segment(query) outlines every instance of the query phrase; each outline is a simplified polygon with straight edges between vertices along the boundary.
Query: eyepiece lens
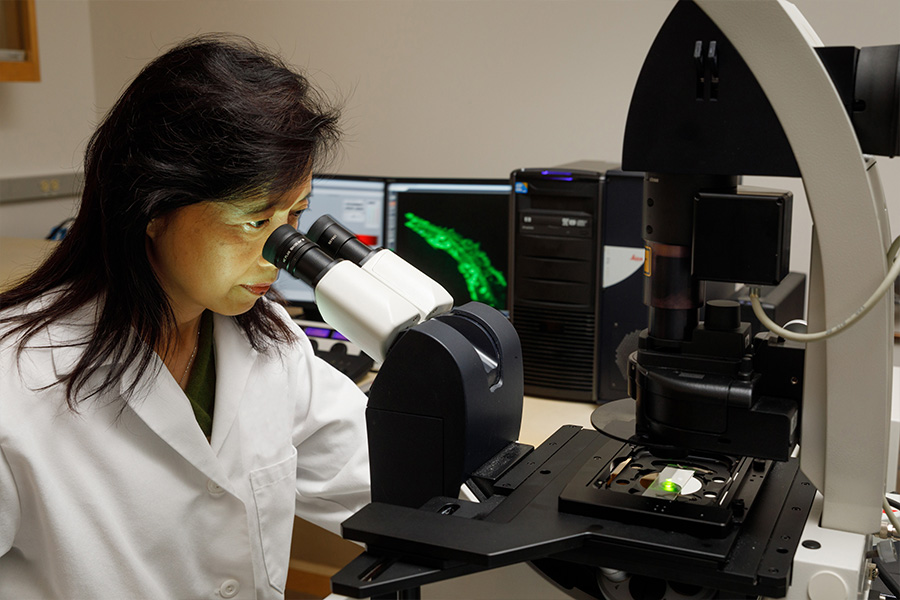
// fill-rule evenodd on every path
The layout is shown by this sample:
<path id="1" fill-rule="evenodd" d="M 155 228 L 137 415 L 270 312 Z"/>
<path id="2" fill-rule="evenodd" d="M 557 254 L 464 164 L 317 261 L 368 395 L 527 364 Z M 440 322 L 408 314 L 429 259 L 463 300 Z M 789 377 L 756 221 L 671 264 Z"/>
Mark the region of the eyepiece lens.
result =
<path id="1" fill-rule="evenodd" d="M 262 252 L 263 258 L 280 269 L 284 269 L 290 253 L 287 251 L 291 244 L 294 237 L 298 236 L 302 239 L 302 235 L 289 225 L 282 225 L 271 234 L 265 243 Z"/>
<path id="2" fill-rule="evenodd" d="M 264 245 L 262 254 L 265 259 L 280 269 L 312 286 L 325 274 L 336 261 L 323 252 L 315 243 L 289 225 L 282 225 L 271 234 Z"/>
<path id="3" fill-rule="evenodd" d="M 323 250 L 333 257 L 346 259 L 358 265 L 362 264 L 369 255 L 373 253 L 372 249 L 357 238 L 355 234 L 328 215 L 324 215 L 315 221 L 308 231 L 309 238 L 319 245 Z"/>

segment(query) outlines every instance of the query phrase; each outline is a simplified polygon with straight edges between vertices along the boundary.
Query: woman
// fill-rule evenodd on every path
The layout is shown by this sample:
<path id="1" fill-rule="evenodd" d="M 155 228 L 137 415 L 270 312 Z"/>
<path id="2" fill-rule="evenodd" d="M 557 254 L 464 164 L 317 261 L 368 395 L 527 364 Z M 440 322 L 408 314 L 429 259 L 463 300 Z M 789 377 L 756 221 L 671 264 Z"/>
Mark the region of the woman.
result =
<path id="1" fill-rule="evenodd" d="M 338 140 L 337 111 L 325 105 L 303 77 L 251 43 L 221 36 L 205 36 L 183 43 L 150 63 L 133 81 L 97 129 L 86 150 L 84 191 L 76 222 L 55 251 L 33 275 L 0 298 L 0 598 L 264 598 L 284 595 L 294 513 L 331 530 L 370 499 L 363 394 L 346 378 L 315 357 L 308 340 L 268 294 L 277 272 L 260 254 L 266 238 L 279 225 L 296 223 L 307 202 L 311 176 Z"/>

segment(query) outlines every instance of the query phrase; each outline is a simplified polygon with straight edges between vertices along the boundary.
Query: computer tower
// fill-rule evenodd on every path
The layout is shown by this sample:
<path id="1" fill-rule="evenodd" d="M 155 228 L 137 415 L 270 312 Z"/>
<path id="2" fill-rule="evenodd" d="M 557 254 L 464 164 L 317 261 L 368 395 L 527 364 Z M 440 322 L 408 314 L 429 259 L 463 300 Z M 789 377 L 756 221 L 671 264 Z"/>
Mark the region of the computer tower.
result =
<path id="1" fill-rule="evenodd" d="M 647 327 L 647 309 L 643 302 L 643 269 L 644 255 L 641 227 L 643 173 L 623 171 L 608 163 L 583 161 L 548 169 L 520 169 L 511 173 L 509 315 L 520 338 L 523 354 L 525 394 L 569 400 L 601 402 L 627 397 L 625 373 L 628 355 L 636 349 L 639 332 Z"/>

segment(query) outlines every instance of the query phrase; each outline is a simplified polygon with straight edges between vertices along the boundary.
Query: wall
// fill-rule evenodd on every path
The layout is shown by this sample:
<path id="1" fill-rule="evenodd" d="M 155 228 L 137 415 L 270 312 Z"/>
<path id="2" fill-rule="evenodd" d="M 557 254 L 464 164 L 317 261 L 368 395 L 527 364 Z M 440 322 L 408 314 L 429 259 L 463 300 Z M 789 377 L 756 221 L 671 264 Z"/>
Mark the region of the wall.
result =
<path id="1" fill-rule="evenodd" d="M 471 176 L 504 177 L 515 167 L 552 165 L 584 158 L 616 159 L 620 154 L 623 126 L 632 87 L 647 48 L 672 4 L 669 0 L 476 1 L 360 0 L 246 1 L 36 0 L 43 76 L 40 83 L 0 83 L 0 178 L 68 172 L 79 169 L 84 146 L 96 122 L 139 68 L 168 45 L 193 34 L 214 30 L 239 32 L 283 53 L 293 64 L 308 70 L 319 85 L 346 101 L 344 155 L 336 170 L 346 173 L 424 176 Z M 873 45 L 898 42 L 900 4 L 892 0 L 805 0 L 796 3 L 828 45 Z M 53 201 L 0 206 L 0 235 L 40 237 L 73 211 L 73 198 Z M 763 179 L 748 182 L 790 189 L 797 194 L 792 269 L 806 271 L 810 221 L 800 181 Z M 895 232 L 900 230 L 900 160 L 882 160 L 880 167 Z"/>
<path id="2" fill-rule="evenodd" d="M 240 32 L 282 52 L 293 64 L 309 69 L 319 84 L 347 98 L 347 144 L 343 172 L 377 174 L 506 176 L 513 167 L 575 159 L 613 150 L 619 141 L 630 91 L 643 54 L 665 12 L 663 3 L 579 2 L 425 2 L 415 1 L 279 2 L 100 2 L 92 4 L 98 102 L 109 104 L 119 87 L 144 61 L 172 42 L 201 31 L 224 30 Z M 608 52 L 617 46 L 608 39 L 623 30 L 636 31 L 618 57 Z M 139 31 L 125 23 L 142 23 Z"/>
<path id="3" fill-rule="evenodd" d="M 0 179 L 72 173 L 81 169 L 84 147 L 96 123 L 90 15 L 88 2 L 67 0 L 36 0 L 36 8 L 41 77 L 41 82 L 0 82 Z M 46 201 L 0 204 L 0 236 L 44 237 L 51 228 L 73 213 L 75 199 L 70 197 Z"/>
<path id="4" fill-rule="evenodd" d="M 142 65 L 174 42 L 205 30 L 243 33 L 280 52 L 334 96 L 346 101 L 344 154 L 336 170 L 346 173 L 409 176 L 468 176 L 505 177 L 513 168 L 552 165 L 585 158 L 616 160 L 620 154 L 624 122 L 631 91 L 646 50 L 671 6 L 670 0 L 570 0 L 469 1 L 371 0 L 270 0 L 262 2 L 243 0 L 36 0 L 43 75 L 41 83 L 0 83 L 0 178 L 59 173 L 79 169 L 85 143 L 96 122 Z M 797 4 L 827 45 L 873 45 L 899 42 L 900 4 L 892 0 L 803 0 Z M 0 234 L 39 237 L 72 212 L 72 198 L 47 202 L 0 206 Z M 796 195 L 792 269 L 806 272 L 811 222 L 799 180 L 751 179 L 748 183 L 791 189 Z M 894 232 L 900 230 L 900 159 L 880 161 Z"/>
<path id="5" fill-rule="evenodd" d="M 646 51 L 672 5 L 668 0 L 477 1 L 361 0 L 342 1 L 160 1 L 96 2 L 91 3 L 97 102 L 102 109 L 111 105 L 122 86 L 148 60 L 173 43 L 200 31 L 230 31 L 244 34 L 280 52 L 332 94 L 346 99 L 344 155 L 336 170 L 345 173 L 378 175 L 506 177 L 513 168 L 554 165 L 584 158 L 617 160 L 620 155 L 624 123 L 632 89 Z M 892 0 L 804 0 L 797 3 L 827 45 L 873 45 L 899 42 L 900 4 Z M 792 270 L 807 271 L 811 221 L 799 180 L 756 179 L 747 183 L 790 189 L 796 194 Z M 893 215 L 893 231 L 900 229 L 900 159 L 882 162 L 880 170 Z"/>

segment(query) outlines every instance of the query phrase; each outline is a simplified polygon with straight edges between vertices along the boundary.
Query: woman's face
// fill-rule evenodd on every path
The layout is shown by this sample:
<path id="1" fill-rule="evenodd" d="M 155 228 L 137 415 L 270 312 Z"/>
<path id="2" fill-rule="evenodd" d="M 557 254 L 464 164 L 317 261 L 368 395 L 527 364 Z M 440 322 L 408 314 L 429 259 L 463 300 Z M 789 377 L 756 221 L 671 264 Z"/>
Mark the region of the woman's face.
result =
<path id="1" fill-rule="evenodd" d="M 172 305 L 177 322 L 186 322 L 198 316 L 206 309 L 229 316 L 245 313 L 266 292 L 277 277 L 277 268 L 262 257 L 263 245 L 273 230 L 286 223 L 296 227 L 301 212 L 307 207 L 311 184 L 309 178 L 271 207 L 266 208 L 267 200 L 262 198 L 233 203 L 227 202 L 203 202 L 183 207 L 150 222 L 147 229 L 147 248 L 149 260 Z"/>

